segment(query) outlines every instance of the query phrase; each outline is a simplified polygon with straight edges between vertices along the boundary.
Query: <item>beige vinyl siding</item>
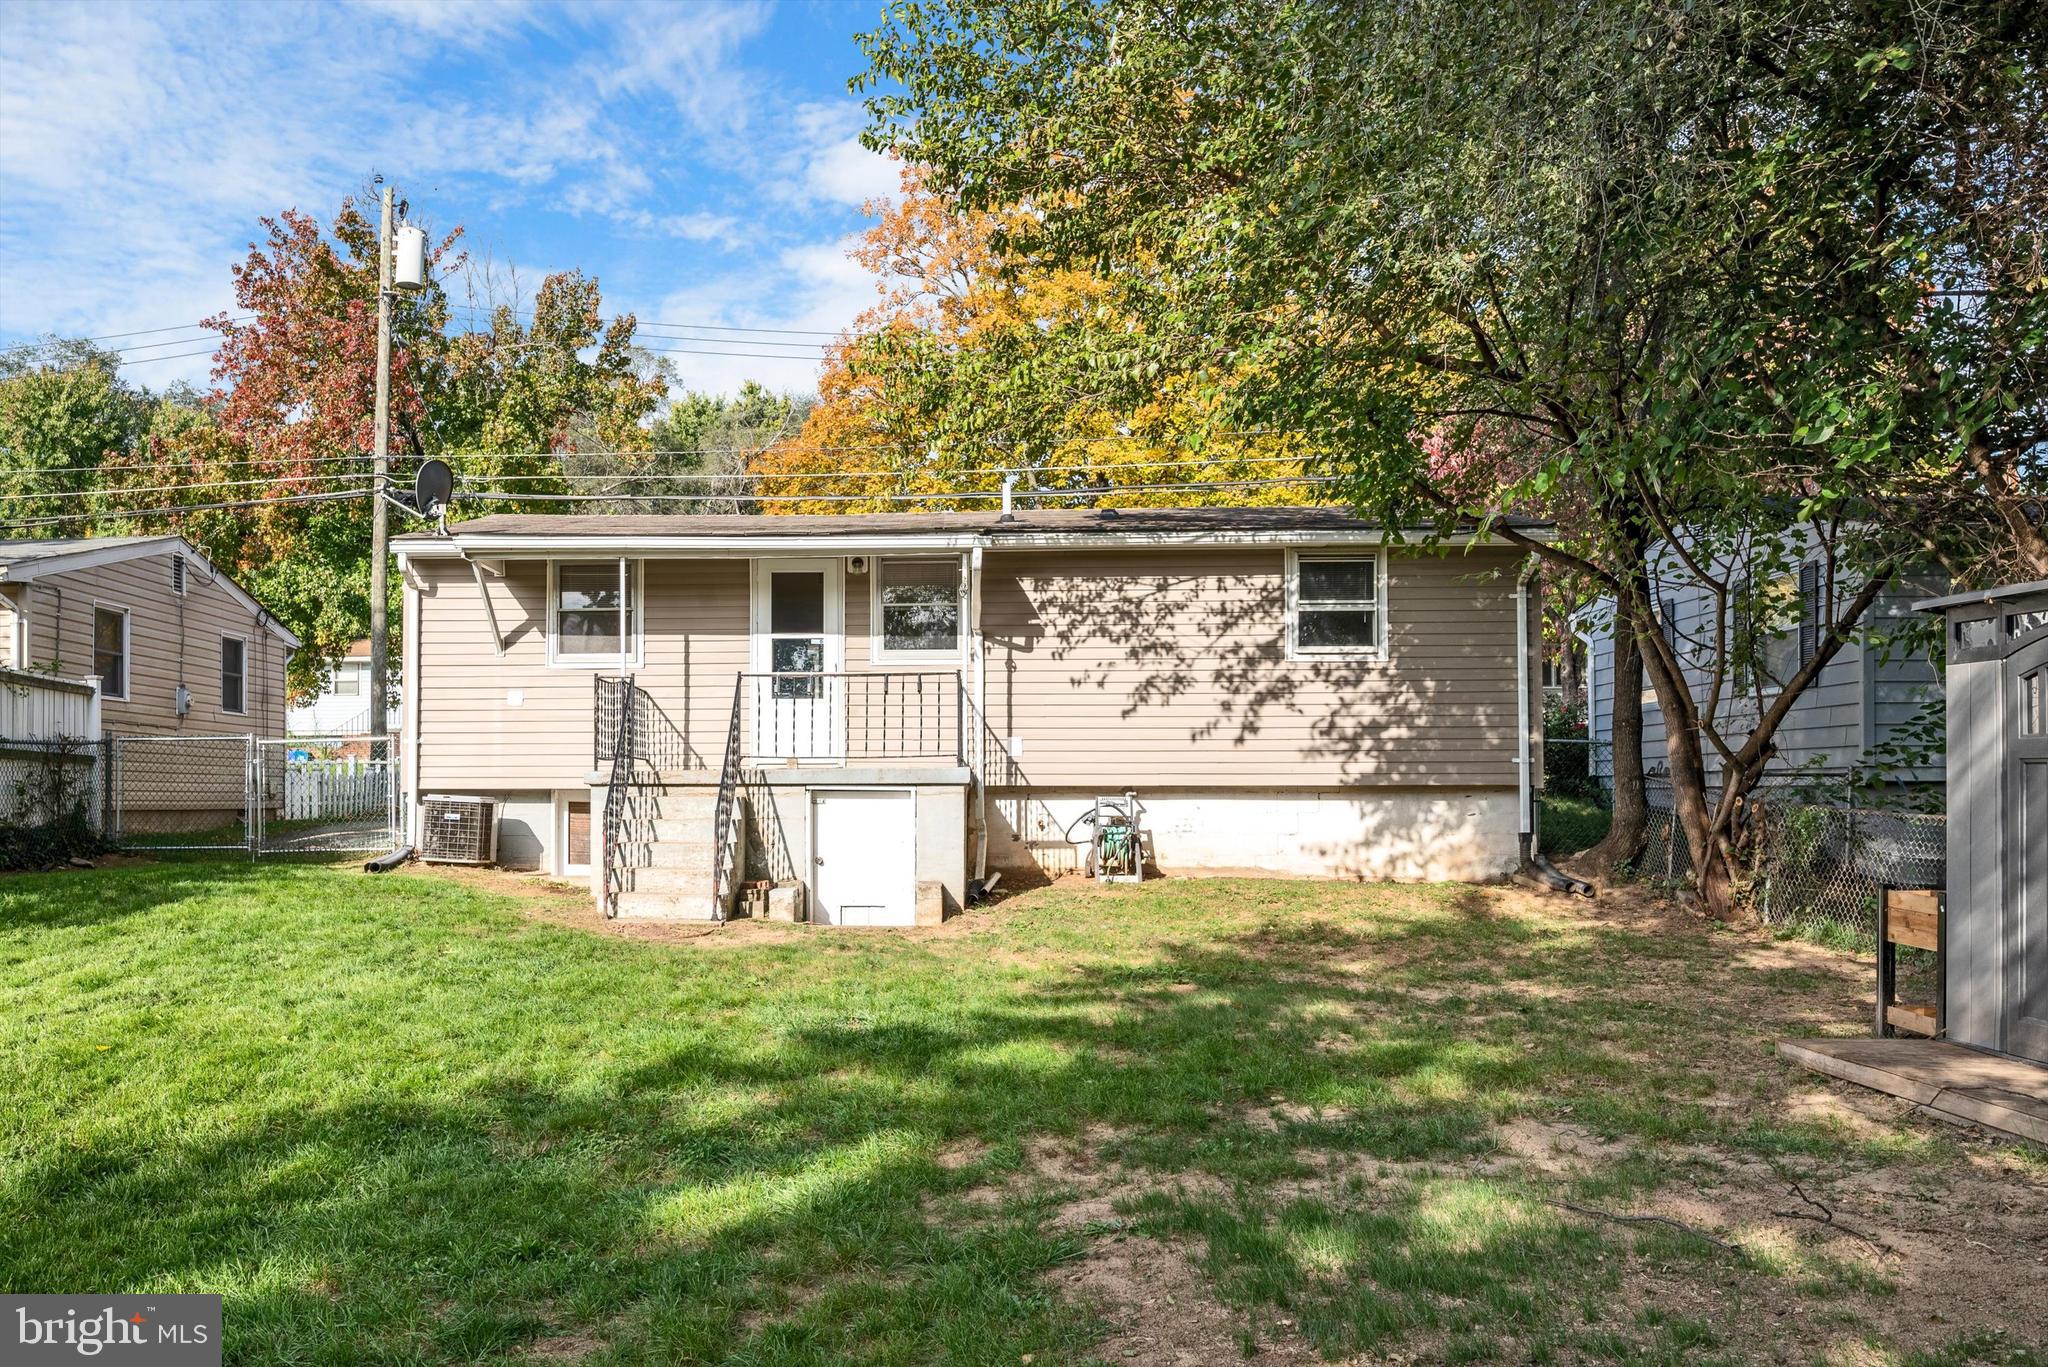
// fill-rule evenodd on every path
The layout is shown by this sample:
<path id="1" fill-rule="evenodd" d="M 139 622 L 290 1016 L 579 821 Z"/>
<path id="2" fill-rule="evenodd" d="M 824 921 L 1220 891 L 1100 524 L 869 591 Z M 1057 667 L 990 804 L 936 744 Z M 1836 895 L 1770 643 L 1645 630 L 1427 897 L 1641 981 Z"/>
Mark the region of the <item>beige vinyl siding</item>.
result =
<path id="1" fill-rule="evenodd" d="M 64 677 L 82 677 L 92 672 L 94 612 L 99 605 L 128 612 L 128 681 L 125 699 L 103 699 L 103 727 L 108 734 L 283 734 L 288 647 L 195 560 L 187 563 L 187 593 L 178 596 L 171 589 L 171 551 L 67 572 L 46 574 L 22 586 L 30 625 L 30 662 L 38 667 L 55 661 Z M 246 640 L 246 713 L 228 713 L 221 708 L 221 639 L 229 634 Z M 190 710 L 182 717 L 176 713 L 176 689 L 182 682 L 190 691 Z"/>
<path id="2" fill-rule="evenodd" d="M 1290 662 L 1285 655 L 1285 553 L 1277 549 L 1191 549 L 990 553 L 982 590 L 993 783 L 1055 786 L 1328 787 L 1351 785 L 1511 787 L 1515 782 L 1514 552 L 1392 555 L 1388 587 L 1387 659 Z M 617 667 L 548 667 L 546 562 L 509 560 L 502 576 L 485 575 L 506 650 L 500 659 L 468 564 L 426 559 L 412 566 L 420 589 L 420 783 L 428 791 L 576 788 L 591 770 L 593 677 Z M 635 674 L 680 739 L 690 767 L 715 768 L 722 758 L 736 674 L 748 667 L 750 565 L 743 559 L 654 560 L 643 565 L 645 664 Z M 870 669 L 868 582 L 847 578 L 846 659 L 854 671 Z M 1013 736 L 1022 743 L 1014 761 L 1002 758 Z"/>
<path id="3" fill-rule="evenodd" d="M 537 560 L 508 560 L 503 576 L 484 575 L 505 643 L 499 658 L 470 567 L 461 561 L 426 560 L 412 566 L 420 588 L 418 716 L 422 791 L 582 786 L 592 766 L 594 676 L 618 673 L 616 662 L 551 668 L 547 662 L 547 564 Z M 745 559 L 647 560 L 642 569 L 645 664 L 634 672 L 642 687 L 683 739 L 690 767 L 716 767 L 722 758 L 735 678 L 747 663 L 749 568 Z"/>
<path id="4" fill-rule="evenodd" d="M 1513 594 L 1517 557 L 1504 549 L 1446 555 L 1394 553 L 1388 566 L 1386 659 L 1292 661 L 1286 658 L 1285 553 L 1278 549 L 1102 550 L 996 553 L 984 560 L 983 627 L 988 646 L 987 704 L 992 745 L 1017 751 L 991 768 L 991 783 L 1042 786 L 1332 786 L 1348 784 L 1510 786 L 1517 781 Z"/>

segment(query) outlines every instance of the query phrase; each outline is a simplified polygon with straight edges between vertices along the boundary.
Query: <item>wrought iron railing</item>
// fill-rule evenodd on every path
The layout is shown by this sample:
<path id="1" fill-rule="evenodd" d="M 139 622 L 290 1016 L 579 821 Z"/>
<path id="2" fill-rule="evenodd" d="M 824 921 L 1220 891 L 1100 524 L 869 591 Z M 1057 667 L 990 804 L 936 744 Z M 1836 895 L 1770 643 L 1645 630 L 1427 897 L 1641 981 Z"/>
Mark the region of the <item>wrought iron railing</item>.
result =
<path id="1" fill-rule="evenodd" d="M 603 914 L 607 918 L 616 917 L 625 877 L 622 853 L 625 840 L 636 746 L 634 731 L 636 684 L 631 677 L 597 681 L 599 755 L 610 760 L 603 812 L 602 845 Z M 608 695 L 613 705 L 606 711 Z M 606 683 L 616 685 L 608 691 Z"/>
<path id="2" fill-rule="evenodd" d="M 706 767 L 703 759 L 691 746 L 686 731 L 672 720 L 645 688 L 625 677 L 597 676 L 595 683 L 593 742 L 593 768 L 600 770 L 612 759 L 611 745 L 620 732 L 619 713 L 630 709 L 630 731 L 635 751 L 629 758 L 661 773 Z"/>
<path id="3" fill-rule="evenodd" d="M 744 678 L 735 680 L 735 688 L 714 812 L 714 858 L 712 884 L 712 914 L 714 919 L 724 920 L 731 905 L 738 878 L 738 820 L 737 805 L 743 748 L 741 744 Z"/>

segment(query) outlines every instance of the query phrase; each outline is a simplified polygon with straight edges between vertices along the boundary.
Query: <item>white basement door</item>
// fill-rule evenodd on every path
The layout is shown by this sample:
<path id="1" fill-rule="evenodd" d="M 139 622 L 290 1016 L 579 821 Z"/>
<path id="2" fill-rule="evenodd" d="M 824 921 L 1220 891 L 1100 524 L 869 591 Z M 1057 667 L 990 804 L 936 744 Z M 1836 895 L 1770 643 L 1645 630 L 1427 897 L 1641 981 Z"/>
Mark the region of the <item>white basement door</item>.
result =
<path id="1" fill-rule="evenodd" d="M 812 793 L 814 919 L 822 923 L 857 926 L 914 925 L 914 807 L 911 793 L 867 790 L 819 790 Z"/>

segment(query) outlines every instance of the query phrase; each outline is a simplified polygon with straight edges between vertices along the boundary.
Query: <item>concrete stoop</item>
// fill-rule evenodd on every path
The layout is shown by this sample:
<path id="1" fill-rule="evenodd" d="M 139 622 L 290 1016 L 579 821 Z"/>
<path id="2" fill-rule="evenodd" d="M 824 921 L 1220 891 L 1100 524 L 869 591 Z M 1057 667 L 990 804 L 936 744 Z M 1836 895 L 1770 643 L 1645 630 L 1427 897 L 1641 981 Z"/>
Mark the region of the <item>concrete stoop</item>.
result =
<path id="1" fill-rule="evenodd" d="M 693 786 L 644 790 L 636 796 L 634 818 L 618 852 L 623 862 L 621 891 L 616 912 L 621 919 L 714 920 L 713 879 L 716 850 L 714 831 L 717 799 L 716 790 Z"/>

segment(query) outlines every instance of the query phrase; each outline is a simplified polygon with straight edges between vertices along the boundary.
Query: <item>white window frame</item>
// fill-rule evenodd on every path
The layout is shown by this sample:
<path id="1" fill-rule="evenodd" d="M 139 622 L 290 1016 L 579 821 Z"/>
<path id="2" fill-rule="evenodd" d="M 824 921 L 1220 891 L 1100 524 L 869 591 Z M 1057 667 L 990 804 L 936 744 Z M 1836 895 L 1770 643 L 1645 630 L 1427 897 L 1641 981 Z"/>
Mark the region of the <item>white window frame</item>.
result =
<path id="1" fill-rule="evenodd" d="M 241 643 L 241 707 L 237 709 L 228 708 L 223 700 L 219 706 L 223 715 L 244 716 L 249 715 L 251 663 L 251 638 L 234 633 L 223 632 L 220 639 L 222 647 L 217 682 L 224 683 L 225 673 L 225 645 L 229 640 Z"/>
<path id="2" fill-rule="evenodd" d="M 547 563 L 546 588 L 546 635 L 547 667 L 563 669 L 616 669 L 621 664 L 618 653 L 561 655 L 557 653 L 559 601 L 558 572 L 562 564 L 575 566 L 608 564 L 616 576 L 617 559 L 584 555 L 550 559 Z M 628 560 L 628 584 L 629 606 L 638 609 L 632 612 L 633 632 L 625 662 L 627 669 L 643 666 L 647 608 L 644 588 L 643 561 L 637 558 Z"/>
<path id="3" fill-rule="evenodd" d="M 97 614 L 102 611 L 119 613 L 122 623 L 122 638 L 123 684 L 121 693 L 107 691 L 104 678 L 100 681 L 101 695 L 106 700 L 129 701 L 133 691 L 134 659 L 132 649 L 132 613 L 126 605 L 97 600 L 93 601 L 94 615 L 88 646 L 93 669 L 97 675 Z"/>
<path id="4" fill-rule="evenodd" d="M 1388 553 L 1383 547 L 1350 549 L 1337 547 L 1286 552 L 1285 581 L 1286 653 L 1289 660 L 1312 661 L 1385 659 L 1388 655 Z M 1298 631 L 1300 604 L 1299 600 L 1300 564 L 1305 561 L 1371 561 L 1374 565 L 1374 642 L 1370 646 L 1306 648 L 1300 645 Z"/>
<path id="5" fill-rule="evenodd" d="M 871 662 L 878 664 L 904 663 L 931 663 L 961 664 L 965 662 L 968 631 L 966 595 L 963 587 L 964 575 L 961 555 L 875 555 L 870 557 L 869 632 Z M 890 650 L 885 643 L 882 590 L 883 566 L 886 561 L 917 561 L 948 564 L 955 570 L 956 644 L 952 650 Z"/>

